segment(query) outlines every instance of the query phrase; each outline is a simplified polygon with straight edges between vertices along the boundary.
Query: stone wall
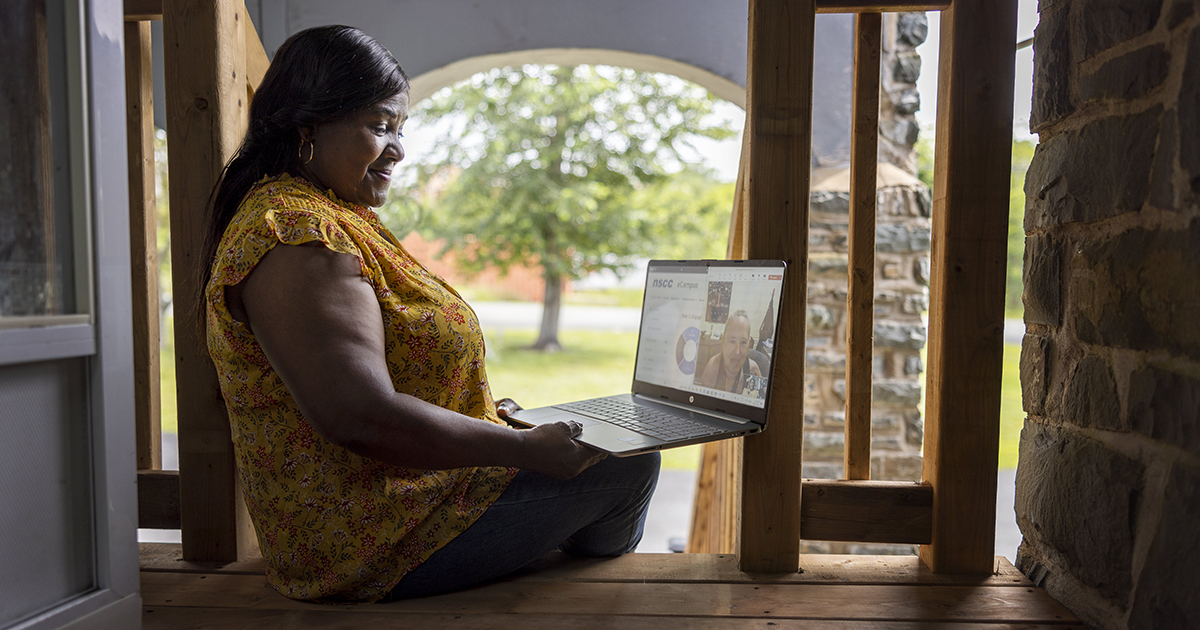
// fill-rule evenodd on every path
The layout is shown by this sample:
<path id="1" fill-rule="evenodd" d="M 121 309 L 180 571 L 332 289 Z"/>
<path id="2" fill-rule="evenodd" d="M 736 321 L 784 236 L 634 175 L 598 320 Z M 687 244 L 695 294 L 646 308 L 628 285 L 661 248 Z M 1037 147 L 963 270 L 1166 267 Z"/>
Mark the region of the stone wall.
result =
<path id="1" fill-rule="evenodd" d="M 1017 481 L 1016 512 L 1024 540 L 1018 551 L 1018 567 L 1091 626 L 1102 628 L 1200 628 L 1200 316 L 1200 9 L 1194 0 L 1042 0 L 1035 40 L 1035 77 L 1031 127 L 1041 138 L 1026 180 L 1025 338 L 1020 362 L 1026 424 L 1022 433 Z"/>
<path id="2" fill-rule="evenodd" d="M 920 409 L 923 368 L 921 353 L 927 339 L 922 314 L 928 306 L 931 201 L 929 190 L 916 179 L 916 154 L 914 147 L 919 131 L 914 115 L 920 105 L 915 83 L 922 68 L 915 47 L 924 41 L 928 29 L 924 13 L 886 14 L 884 23 L 879 151 L 880 161 L 897 166 L 907 173 L 902 184 L 880 187 L 877 198 L 874 347 L 871 478 L 889 480 L 920 480 L 923 425 Z M 849 194 L 835 187 L 815 186 L 810 199 L 810 249 L 804 415 L 803 476 L 809 478 L 843 478 L 846 350 Z M 804 541 L 804 553 L 916 553 L 913 545 L 872 545 Z M 820 172 L 814 172 L 814 183 L 822 179 Z"/>

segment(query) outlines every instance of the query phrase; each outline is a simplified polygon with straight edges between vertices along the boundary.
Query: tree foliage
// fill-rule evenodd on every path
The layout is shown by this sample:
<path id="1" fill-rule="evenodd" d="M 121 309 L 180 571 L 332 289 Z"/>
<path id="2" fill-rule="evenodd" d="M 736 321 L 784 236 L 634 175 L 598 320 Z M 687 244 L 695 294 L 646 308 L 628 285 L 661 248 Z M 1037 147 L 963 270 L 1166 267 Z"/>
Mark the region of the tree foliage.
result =
<path id="1" fill-rule="evenodd" d="M 705 89 L 670 76 L 604 66 L 528 66 L 495 69 L 439 92 L 413 110 L 411 124 L 443 124 L 447 129 L 430 155 L 413 166 L 407 193 L 398 197 L 384 212 L 395 226 L 416 227 L 427 235 L 442 239 L 466 272 L 521 265 L 541 268 L 547 285 L 543 334 L 536 345 L 556 346 L 558 294 L 563 282 L 603 268 L 620 272 L 630 267 L 636 257 L 684 251 L 680 246 L 690 241 L 718 239 L 723 253 L 724 232 L 712 226 L 728 219 L 729 201 L 719 202 L 720 188 L 707 170 L 688 167 L 695 137 L 723 139 L 736 134 L 727 124 L 713 123 L 710 115 L 718 100 Z"/>

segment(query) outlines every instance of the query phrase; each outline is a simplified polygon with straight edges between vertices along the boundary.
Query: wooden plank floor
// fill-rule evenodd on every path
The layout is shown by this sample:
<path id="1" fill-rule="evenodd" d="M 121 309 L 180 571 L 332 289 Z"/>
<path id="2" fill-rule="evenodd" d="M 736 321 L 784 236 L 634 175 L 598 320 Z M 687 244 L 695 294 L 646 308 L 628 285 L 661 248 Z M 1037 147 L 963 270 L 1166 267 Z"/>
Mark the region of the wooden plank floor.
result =
<path id="1" fill-rule="evenodd" d="M 373 627 L 402 627 L 471 629 L 650 628 L 654 630 L 748 628 L 774 629 L 927 628 L 963 630 L 974 628 L 1084 628 L 1072 614 L 1021 575 L 1002 557 L 998 557 L 994 575 L 970 578 L 932 574 L 913 556 L 804 556 L 802 574 L 758 575 L 739 572 L 733 556 L 709 554 L 633 554 L 611 560 L 582 560 L 554 554 L 503 581 L 443 596 L 378 605 L 324 605 L 293 601 L 279 595 L 266 584 L 261 558 L 219 567 L 182 562 L 178 545 L 142 544 L 143 627 L 148 630 L 230 628 L 331 629 Z"/>

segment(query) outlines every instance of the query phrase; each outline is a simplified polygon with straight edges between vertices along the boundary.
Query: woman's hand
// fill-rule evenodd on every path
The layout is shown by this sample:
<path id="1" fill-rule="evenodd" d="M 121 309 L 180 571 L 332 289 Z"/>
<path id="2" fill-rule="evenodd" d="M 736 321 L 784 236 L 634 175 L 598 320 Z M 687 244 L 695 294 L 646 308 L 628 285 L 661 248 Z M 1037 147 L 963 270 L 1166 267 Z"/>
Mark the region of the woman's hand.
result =
<path id="1" fill-rule="evenodd" d="M 532 463 L 520 467 L 560 479 L 569 479 L 606 457 L 606 454 L 583 445 L 574 440 L 582 431 L 582 424 L 572 421 L 542 425 L 522 432 L 525 453 Z M 506 420 L 523 408 L 511 398 L 504 398 L 496 402 L 497 415 Z"/>
<path id="2" fill-rule="evenodd" d="M 583 445 L 575 440 L 582 432 L 582 425 L 574 420 L 541 425 L 520 433 L 524 438 L 524 452 L 529 461 L 520 467 L 524 469 L 543 474 L 559 479 L 570 479 L 606 457 L 604 453 Z"/>

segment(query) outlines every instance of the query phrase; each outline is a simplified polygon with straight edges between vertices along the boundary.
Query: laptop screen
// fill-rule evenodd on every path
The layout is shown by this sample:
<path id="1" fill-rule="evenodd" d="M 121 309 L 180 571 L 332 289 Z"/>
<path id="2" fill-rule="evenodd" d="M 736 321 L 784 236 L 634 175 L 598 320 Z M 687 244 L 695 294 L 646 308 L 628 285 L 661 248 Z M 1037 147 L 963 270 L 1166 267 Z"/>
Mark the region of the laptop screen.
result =
<path id="1" fill-rule="evenodd" d="M 649 394 L 753 419 L 764 418 L 776 338 L 785 264 L 781 261 L 651 261 L 648 269 L 634 379 L 634 393 Z"/>

